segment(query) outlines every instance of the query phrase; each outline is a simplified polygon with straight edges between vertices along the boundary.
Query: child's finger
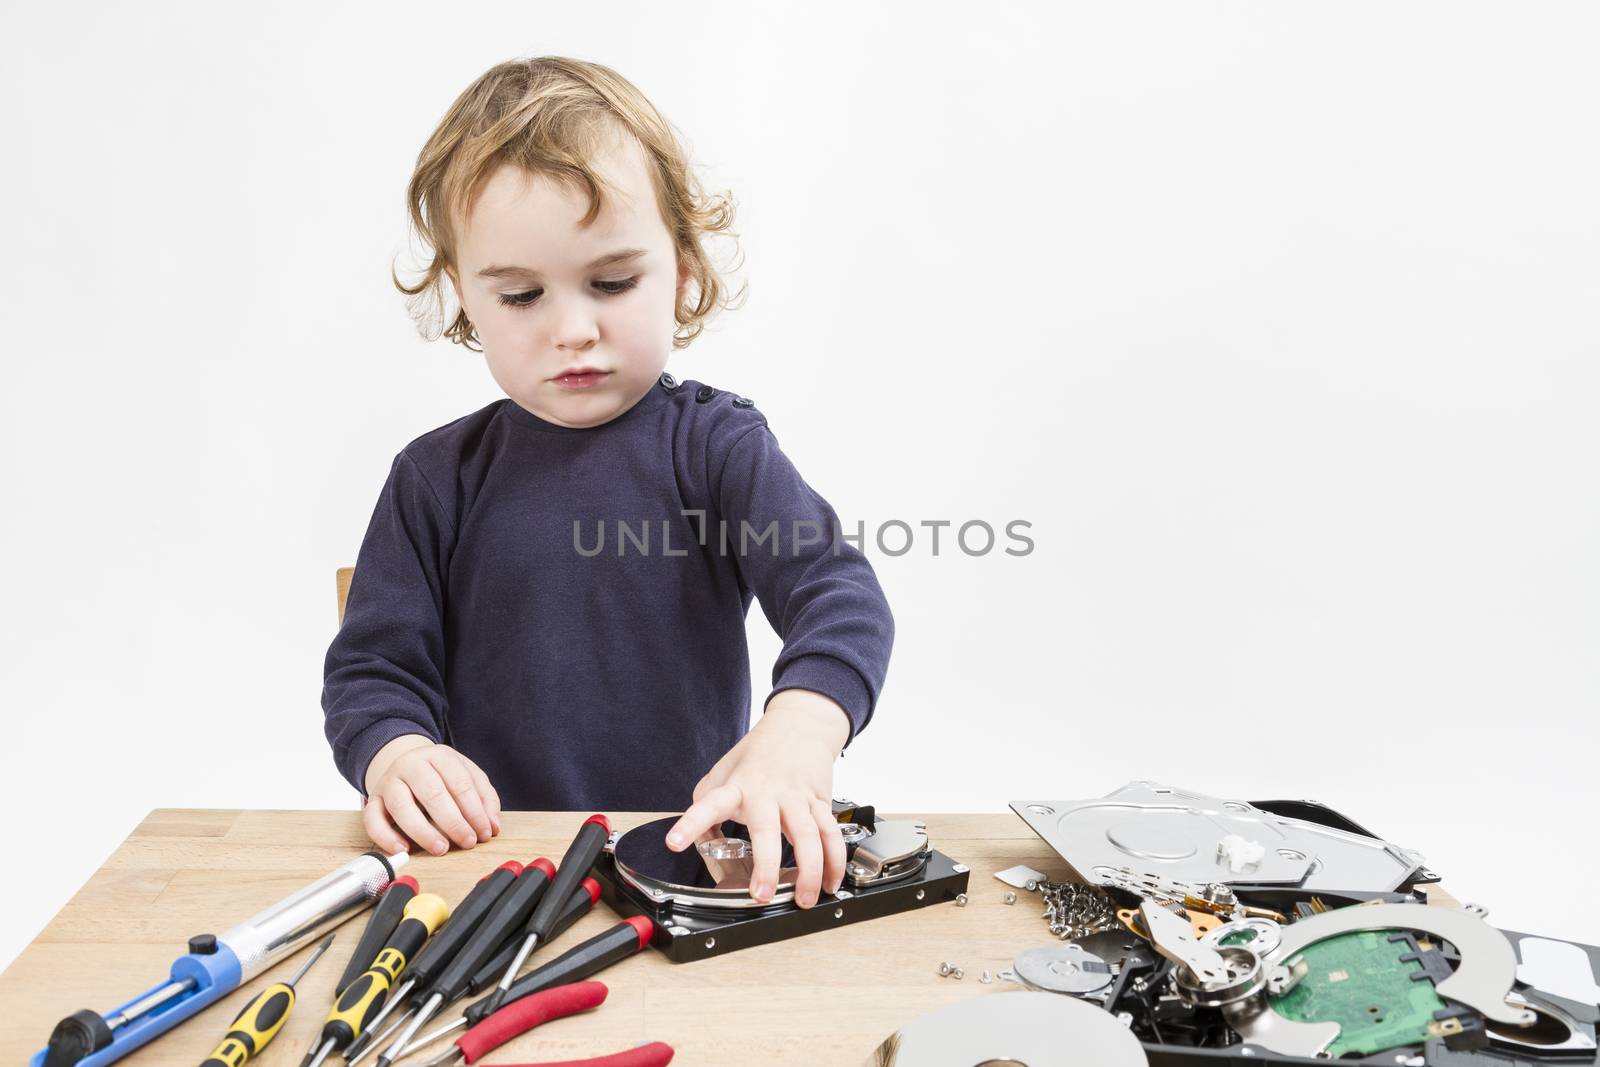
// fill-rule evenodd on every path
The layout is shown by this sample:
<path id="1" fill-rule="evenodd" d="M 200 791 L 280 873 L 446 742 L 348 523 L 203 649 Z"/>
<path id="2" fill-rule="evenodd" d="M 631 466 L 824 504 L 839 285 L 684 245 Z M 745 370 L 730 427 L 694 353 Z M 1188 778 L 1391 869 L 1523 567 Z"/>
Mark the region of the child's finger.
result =
<path id="1" fill-rule="evenodd" d="M 371 796 L 364 807 L 363 814 L 363 825 L 370 839 L 381 848 L 390 854 L 409 850 L 409 843 L 394 826 L 386 814 L 383 801 L 380 796 Z"/>
<path id="2" fill-rule="evenodd" d="M 829 894 L 837 893 L 844 877 L 847 861 L 847 852 L 838 820 L 834 816 L 829 801 L 814 797 L 811 801 L 811 811 L 820 830 L 824 856 L 822 885 Z"/>
<path id="3" fill-rule="evenodd" d="M 448 851 L 448 842 L 428 820 L 418 806 L 407 783 L 399 778 L 391 778 L 383 788 L 383 798 L 387 812 L 399 828 L 421 847 L 434 854 L 441 855 Z"/>
<path id="4" fill-rule="evenodd" d="M 442 777 L 431 762 L 423 761 L 407 771 L 406 783 L 434 826 L 452 841 L 463 848 L 469 848 L 476 844 L 475 833 L 464 817 L 452 793 Z"/>
<path id="5" fill-rule="evenodd" d="M 495 835 L 500 832 L 502 808 L 500 799 L 487 776 L 475 762 L 463 756 L 463 760 L 466 764 L 477 786 L 480 795 L 484 800 L 485 807 L 491 821 Z"/>
<path id="6" fill-rule="evenodd" d="M 674 851 L 680 851 L 711 827 L 731 817 L 739 810 L 742 794 L 738 787 L 730 783 L 726 783 L 707 792 L 690 806 L 669 831 L 666 841 L 668 848 Z"/>
<path id="7" fill-rule="evenodd" d="M 778 876 L 782 839 L 778 805 L 772 801 L 758 801 L 754 810 L 745 812 L 745 822 L 750 834 L 753 856 L 750 895 L 756 902 L 767 903 L 774 894 Z"/>
<path id="8" fill-rule="evenodd" d="M 780 809 L 783 828 L 791 843 L 795 857 L 797 870 L 794 892 L 795 901 L 801 908 L 809 908 L 816 903 L 822 874 L 823 854 L 819 829 L 804 797 L 792 797 L 785 800 Z"/>
<path id="9" fill-rule="evenodd" d="M 470 847 L 480 840 L 486 840 L 493 836 L 493 829 L 474 780 L 467 768 L 463 757 L 451 750 L 439 747 L 430 753 L 428 761 L 438 773 L 454 800 L 460 813 L 472 831 L 472 839 L 464 843 L 464 847 Z"/>

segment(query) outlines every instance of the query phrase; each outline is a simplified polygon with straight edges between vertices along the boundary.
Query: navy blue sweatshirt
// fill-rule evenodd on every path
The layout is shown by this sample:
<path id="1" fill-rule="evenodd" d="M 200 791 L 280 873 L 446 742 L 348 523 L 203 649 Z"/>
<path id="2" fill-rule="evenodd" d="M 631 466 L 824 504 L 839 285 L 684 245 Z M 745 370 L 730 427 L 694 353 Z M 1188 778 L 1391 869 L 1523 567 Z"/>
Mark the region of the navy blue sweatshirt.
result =
<path id="1" fill-rule="evenodd" d="M 322 701 L 327 736 L 340 772 L 361 792 L 368 762 L 383 745 L 402 734 L 421 734 L 459 750 L 483 767 L 508 810 L 681 810 L 691 804 L 693 786 L 749 729 L 751 691 L 745 620 L 753 596 L 782 640 L 771 691 L 798 687 L 828 695 L 847 712 L 851 739 L 869 721 L 885 678 L 893 637 L 893 618 L 875 574 L 827 502 L 805 483 L 749 400 L 665 375 L 636 405 L 609 423 L 586 429 L 561 428 L 504 399 L 415 439 L 394 460 L 358 555 L 342 624 L 327 653 Z"/>

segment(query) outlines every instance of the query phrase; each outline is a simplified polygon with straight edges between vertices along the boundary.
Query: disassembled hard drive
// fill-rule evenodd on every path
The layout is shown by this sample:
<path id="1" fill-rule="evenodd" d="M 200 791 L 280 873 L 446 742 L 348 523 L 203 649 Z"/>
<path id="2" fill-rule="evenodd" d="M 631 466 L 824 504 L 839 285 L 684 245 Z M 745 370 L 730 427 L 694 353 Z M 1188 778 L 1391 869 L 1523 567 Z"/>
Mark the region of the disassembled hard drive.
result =
<path id="1" fill-rule="evenodd" d="M 594 869 L 606 902 L 623 917 L 643 914 L 651 918 L 656 932 L 651 944 L 674 962 L 684 962 L 957 899 L 968 887 L 968 869 L 932 847 L 923 822 L 878 819 L 873 809 L 836 801 L 833 810 L 840 821 L 847 852 L 846 876 L 837 894 L 823 894 L 812 908 L 802 909 L 792 899 L 796 872 L 790 845 L 783 841 L 778 884 L 769 903 L 757 903 L 748 893 L 754 858 L 746 826 L 728 821 L 691 847 L 677 853 L 665 847 L 665 834 L 678 819 L 669 816 L 612 836 Z"/>
<path id="2" fill-rule="evenodd" d="M 1014 871 L 996 877 L 1039 894 L 1059 941 L 1022 951 L 1000 976 L 1035 991 L 1099 1008 L 1129 1029 L 1154 1067 L 1197 1067 L 1213 1063 L 1309 1063 L 1326 1060 L 1400 1067 L 1532 1067 L 1595 1062 L 1600 992 L 1600 948 L 1498 930 L 1485 922 L 1483 908 L 1429 904 L 1415 886 L 1436 879 L 1417 853 L 1374 838 L 1344 816 L 1311 802 L 1226 802 L 1147 783 L 1136 783 L 1099 802 L 1016 802 L 1012 806 L 1089 884 L 1055 883 L 1030 870 L 1020 884 Z M 1094 896 L 1107 897 L 1119 924 L 1114 929 L 1091 932 Z"/>

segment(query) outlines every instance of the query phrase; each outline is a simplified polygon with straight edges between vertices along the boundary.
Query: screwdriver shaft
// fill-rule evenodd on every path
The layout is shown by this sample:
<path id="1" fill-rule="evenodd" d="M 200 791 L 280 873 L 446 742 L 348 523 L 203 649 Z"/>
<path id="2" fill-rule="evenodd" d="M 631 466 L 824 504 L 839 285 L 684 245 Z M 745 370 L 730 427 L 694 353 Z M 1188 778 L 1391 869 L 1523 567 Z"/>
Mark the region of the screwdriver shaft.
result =
<path id="1" fill-rule="evenodd" d="M 489 999 L 486 1011 L 491 1014 L 502 1005 L 508 992 L 524 962 L 537 946 L 540 937 L 536 931 L 527 935 L 499 983 Z"/>
<path id="2" fill-rule="evenodd" d="M 346 1051 L 347 1064 L 353 1065 L 366 1057 L 366 1053 L 383 1042 L 416 1008 L 410 1008 L 378 1036 L 374 1037 L 378 1027 L 412 990 L 416 984 L 416 979 L 412 977 L 406 979 L 386 1001 L 382 1009 L 370 1026 Z"/>
<path id="3" fill-rule="evenodd" d="M 400 1050 L 404 1049 L 418 1031 L 432 1016 L 444 1002 L 444 995 L 436 993 L 429 998 L 419 1009 L 407 1027 L 378 1060 L 379 1067 L 385 1067 L 399 1056 Z"/>
<path id="4" fill-rule="evenodd" d="M 300 967 L 286 984 L 293 988 L 328 949 L 335 939 L 336 934 L 329 934 L 317 947 L 306 962 Z"/>

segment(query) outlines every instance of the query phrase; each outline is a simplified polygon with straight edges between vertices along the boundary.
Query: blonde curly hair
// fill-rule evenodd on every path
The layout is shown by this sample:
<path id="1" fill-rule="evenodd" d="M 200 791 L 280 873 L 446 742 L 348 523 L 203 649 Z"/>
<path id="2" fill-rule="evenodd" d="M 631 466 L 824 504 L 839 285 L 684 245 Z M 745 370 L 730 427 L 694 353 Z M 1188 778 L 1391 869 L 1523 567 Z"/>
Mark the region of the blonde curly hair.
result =
<path id="1" fill-rule="evenodd" d="M 735 209 L 730 194 L 704 194 L 673 128 L 634 85 L 604 65 L 565 57 L 547 56 L 509 60 L 492 67 L 460 94 L 423 146 L 408 186 L 410 224 L 433 253 L 416 285 L 407 287 L 391 269 L 392 282 L 404 295 L 420 333 L 430 341 L 443 336 L 481 353 L 475 330 L 461 307 L 448 310 L 448 272 L 457 271 L 458 238 L 452 220 L 464 217 L 482 186 L 501 164 L 511 164 L 586 194 L 591 207 L 580 223 L 587 226 L 602 211 L 605 181 L 589 164 L 607 137 L 624 130 L 642 145 L 662 218 L 671 234 L 679 264 L 687 264 L 693 284 L 678 293 L 675 310 L 674 350 L 690 345 L 718 307 L 734 307 L 721 274 L 712 265 L 701 241 L 711 235 L 736 236 L 731 229 Z"/>

